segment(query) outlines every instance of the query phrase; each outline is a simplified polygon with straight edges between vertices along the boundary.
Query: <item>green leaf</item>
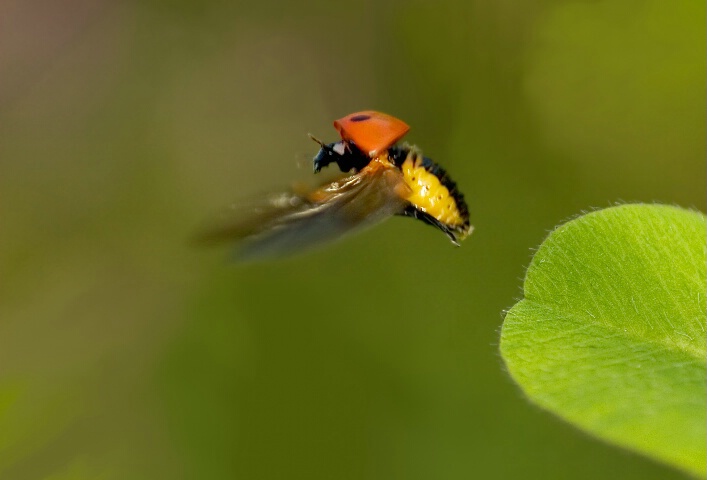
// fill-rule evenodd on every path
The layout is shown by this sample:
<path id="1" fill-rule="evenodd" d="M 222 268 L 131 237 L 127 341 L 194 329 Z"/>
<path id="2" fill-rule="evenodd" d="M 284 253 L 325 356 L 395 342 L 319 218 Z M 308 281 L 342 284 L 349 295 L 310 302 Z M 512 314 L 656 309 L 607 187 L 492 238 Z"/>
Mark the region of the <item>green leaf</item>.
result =
<path id="1" fill-rule="evenodd" d="M 524 284 L 524 298 L 507 313 L 502 329 L 500 349 L 510 374 L 532 401 L 596 436 L 703 477 L 706 469 L 707 403 L 705 315 L 706 266 L 705 261 L 705 215 L 669 206 L 645 205 L 624 205 L 587 214 L 571 221 L 552 232 L 537 251 L 527 272 Z"/>

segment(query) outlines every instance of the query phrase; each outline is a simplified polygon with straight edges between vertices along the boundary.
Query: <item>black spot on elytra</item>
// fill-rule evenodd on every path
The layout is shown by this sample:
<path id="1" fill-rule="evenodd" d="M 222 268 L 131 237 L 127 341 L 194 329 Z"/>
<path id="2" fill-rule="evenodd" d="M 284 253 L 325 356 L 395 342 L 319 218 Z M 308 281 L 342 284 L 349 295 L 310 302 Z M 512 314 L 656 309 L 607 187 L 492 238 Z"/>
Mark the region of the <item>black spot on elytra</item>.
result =
<path id="1" fill-rule="evenodd" d="M 356 115 L 350 118 L 350 121 L 355 122 L 359 122 L 367 120 L 371 118 L 371 115 L 361 114 L 360 115 Z"/>

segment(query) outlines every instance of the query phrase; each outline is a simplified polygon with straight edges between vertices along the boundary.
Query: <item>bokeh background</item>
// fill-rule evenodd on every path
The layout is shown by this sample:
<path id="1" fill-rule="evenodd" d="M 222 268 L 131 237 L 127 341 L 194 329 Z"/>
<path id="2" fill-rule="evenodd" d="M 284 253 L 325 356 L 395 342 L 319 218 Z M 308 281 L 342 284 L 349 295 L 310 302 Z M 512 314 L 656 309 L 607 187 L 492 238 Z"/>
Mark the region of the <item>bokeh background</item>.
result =
<path id="1" fill-rule="evenodd" d="M 662 202 L 705 210 L 705 2 L 609 1 L 325 1 L 5 0 L 0 3 L 0 478 L 5 479 L 509 479 L 682 478 L 679 473 L 591 438 L 528 403 L 506 373 L 497 349 L 502 312 L 520 298 L 524 268 L 549 229 L 579 212 L 621 201 Z M 333 119 L 363 109 L 379 109 L 404 119 L 413 127 L 408 139 L 445 167 L 465 192 L 476 232 L 457 250 L 438 231 L 402 217 L 328 247 L 282 261 L 238 267 L 228 263 L 228 249 L 194 249 L 187 240 L 204 218 L 237 199 L 312 178 L 309 162 L 316 149 L 306 133 L 334 141 Z"/>

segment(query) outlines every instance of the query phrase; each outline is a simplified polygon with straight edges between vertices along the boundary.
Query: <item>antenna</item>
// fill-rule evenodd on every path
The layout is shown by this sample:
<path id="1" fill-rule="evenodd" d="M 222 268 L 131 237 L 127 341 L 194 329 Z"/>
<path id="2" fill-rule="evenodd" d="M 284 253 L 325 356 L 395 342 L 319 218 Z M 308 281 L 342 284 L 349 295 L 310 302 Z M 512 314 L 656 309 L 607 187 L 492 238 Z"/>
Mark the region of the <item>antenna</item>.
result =
<path id="1" fill-rule="evenodd" d="M 311 139 L 318 144 L 323 148 L 328 150 L 329 149 L 327 145 L 322 141 L 313 136 L 311 133 L 308 133 L 309 138 Z"/>

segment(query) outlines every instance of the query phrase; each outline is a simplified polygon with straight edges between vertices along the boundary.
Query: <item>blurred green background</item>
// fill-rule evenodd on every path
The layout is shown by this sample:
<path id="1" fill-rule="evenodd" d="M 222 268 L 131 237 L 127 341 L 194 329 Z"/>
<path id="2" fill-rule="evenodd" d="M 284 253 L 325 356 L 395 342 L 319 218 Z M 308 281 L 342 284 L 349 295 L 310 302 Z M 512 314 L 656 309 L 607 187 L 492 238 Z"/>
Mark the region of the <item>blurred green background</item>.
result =
<path id="1" fill-rule="evenodd" d="M 502 314 L 521 294 L 521 280 L 533 250 L 553 226 L 584 210 L 624 201 L 662 202 L 705 210 L 705 3 L 628 0 L 578 2 L 446 1 L 276 2 L 80 0 L 7 0 L 0 3 L 0 479 L 335 479 L 682 478 L 674 471 L 592 439 L 528 403 L 506 373 L 497 349 Z M 393 113 L 413 126 L 408 138 L 451 173 L 467 197 L 475 232 L 458 250 L 438 231 L 402 217 L 328 247 L 284 261 L 240 267 L 227 264 L 227 249 L 195 250 L 186 241 L 203 219 L 233 200 L 311 178 L 309 161 L 317 147 L 305 134 L 335 141 L 331 120 L 364 108 Z"/>

